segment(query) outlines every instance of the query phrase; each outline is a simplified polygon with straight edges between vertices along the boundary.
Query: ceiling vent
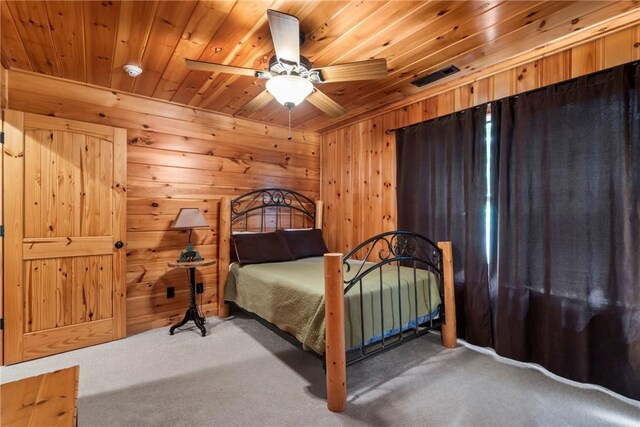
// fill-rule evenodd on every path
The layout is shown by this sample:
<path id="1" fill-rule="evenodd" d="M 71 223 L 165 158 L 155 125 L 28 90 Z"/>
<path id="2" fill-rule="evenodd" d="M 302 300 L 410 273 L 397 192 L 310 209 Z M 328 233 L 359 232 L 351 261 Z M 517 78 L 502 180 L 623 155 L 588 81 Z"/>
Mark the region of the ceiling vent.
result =
<path id="1" fill-rule="evenodd" d="M 434 82 L 441 79 L 449 76 L 460 71 L 460 69 L 453 65 L 450 66 L 432 73 L 413 81 L 410 83 L 418 87 L 421 87 Z"/>

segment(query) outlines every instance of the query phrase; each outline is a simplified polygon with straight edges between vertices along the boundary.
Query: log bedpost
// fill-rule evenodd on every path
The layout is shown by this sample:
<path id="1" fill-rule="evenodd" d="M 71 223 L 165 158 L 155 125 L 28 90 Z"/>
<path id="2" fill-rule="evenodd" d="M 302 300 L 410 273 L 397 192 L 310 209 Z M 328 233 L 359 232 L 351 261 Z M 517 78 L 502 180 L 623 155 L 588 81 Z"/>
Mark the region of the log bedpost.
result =
<path id="1" fill-rule="evenodd" d="M 324 257 L 325 291 L 325 339 L 326 343 L 325 352 L 327 398 L 327 408 L 333 412 L 343 412 L 346 407 L 346 359 L 344 323 L 344 287 L 342 265 L 343 261 L 341 253 L 326 253 Z"/>
<path id="2" fill-rule="evenodd" d="M 230 256 L 231 212 L 231 199 L 227 195 L 220 198 L 218 238 L 218 286 L 217 290 L 218 304 L 218 317 L 223 318 L 229 316 L 229 309 L 228 305 L 224 303 L 224 294 L 229 270 Z"/>
<path id="3" fill-rule="evenodd" d="M 442 345 L 448 348 L 455 348 L 457 341 L 456 316 L 455 293 L 453 269 L 452 246 L 451 242 L 444 242 L 438 242 L 438 246 L 442 251 L 444 294 L 445 322 L 442 327 Z"/>
<path id="4" fill-rule="evenodd" d="M 322 230 L 323 216 L 323 203 L 320 199 L 315 202 L 316 206 L 315 215 L 315 228 L 318 229 Z"/>

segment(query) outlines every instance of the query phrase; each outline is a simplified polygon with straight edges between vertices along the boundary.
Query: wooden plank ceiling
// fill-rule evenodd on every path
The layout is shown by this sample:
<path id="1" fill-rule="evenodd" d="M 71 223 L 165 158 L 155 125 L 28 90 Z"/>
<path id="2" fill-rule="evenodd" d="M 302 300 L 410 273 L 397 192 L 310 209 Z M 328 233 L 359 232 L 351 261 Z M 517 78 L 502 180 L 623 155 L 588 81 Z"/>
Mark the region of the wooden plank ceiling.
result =
<path id="1" fill-rule="evenodd" d="M 265 11 L 270 8 L 296 15 L 306 36 L 300 52 L 317 66 L 379 58 L 387 58 L 389 74 L 384 80 L 322 84 L 320 89 L 349 110 L 347 115 L 332 119 L 305 101 L 293 110 L 293 126 L 301 129 L 321 130 L 367 111 L 377 109 L 423 90 L 409 84 L 415 78 L 453 64 L 463 70 L 457 76 L 492 65 L 586 28 L 624 14 L 638 14 L 640 2 L 632 1 L 410 1 L 125 1 L 1 1 L 1 59 L 5 68 L 26 70 L 116 89 L 233 115 L 247 102 L 264 90 L 264 81 L 250 77 L 189 71 L 184 64 L 185 58 L 263 69 L 274 52 Z M 244 116 L 264 122 L 287 125 L 286 108 L 273 101 L 261 110 Z M 131 78 L 121 68 L 128 63 L 138 64 L 145 71 L 138 78 Z"/>

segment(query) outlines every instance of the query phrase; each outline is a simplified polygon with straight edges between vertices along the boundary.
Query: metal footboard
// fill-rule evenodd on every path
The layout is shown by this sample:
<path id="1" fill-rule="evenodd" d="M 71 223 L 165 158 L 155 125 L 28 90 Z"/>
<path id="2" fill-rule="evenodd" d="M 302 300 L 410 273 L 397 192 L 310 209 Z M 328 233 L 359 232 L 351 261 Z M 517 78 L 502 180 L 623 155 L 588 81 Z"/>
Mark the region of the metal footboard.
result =
<path id="1" fill-rule="evenodd" d="M 360 324 L 360 342 L 347 351 L 347 366 L 351 365 L 383 351 L 387 350 L 426 333 L 441 326 L 445 319 L 442 251 L 436 243 L 417 233 L 406 231 L 392 231 L 377 235 L 363 242 L 343 257 L 344 283 L 345 300 L 349 298 L 359 302 Z M 367 280 L 370 296 L 376 293 L 371 289 L 373 280 L 377 281 L 377 298 L 380 310 L 379 325 L 380 336 L 369 337 L 365 330 L 365 290 L 362 283 Z M 434 309 L 430 282 L 427 279 L 423 285 L 427 287 L 427 313 L 421 314 L 419 308 L 419 288 L 418 270 L 425 270 L 431 272 L 435 278 L 440 301 Z M 385 303 L 385 294 L 390 295 L 391 304 L 397 304 L 397 315 L 394 308 Z M 413 303 L 403 304 L 403 293 L 413 299 Z M 392 329 L 385 320 L 385 316 L 393 316 Z M 397 301 L 393 301 L 394 292 L 397 293 Z"/>

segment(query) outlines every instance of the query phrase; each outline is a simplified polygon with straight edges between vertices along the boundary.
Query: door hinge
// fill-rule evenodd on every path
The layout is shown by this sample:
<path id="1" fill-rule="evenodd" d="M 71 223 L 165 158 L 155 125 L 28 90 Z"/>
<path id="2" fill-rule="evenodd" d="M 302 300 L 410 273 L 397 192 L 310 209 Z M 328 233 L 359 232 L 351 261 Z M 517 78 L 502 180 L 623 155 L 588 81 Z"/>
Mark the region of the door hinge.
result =
<path id="1" fill-rule="evenodd" d="M 4 144 L 4 132 L 0 132 L 0 144 Z"/>
<path id="2" fill-rule="evenodd" d="M 0 237 L 4 237 L 4 226 L 2 225 L 0 225 Z"/>
<path id="3" fill-rule="evenodd" d="M 0 330 L 3 330 L 4 328 L 4 319 L 2 318 L 0 318 Z"/>

